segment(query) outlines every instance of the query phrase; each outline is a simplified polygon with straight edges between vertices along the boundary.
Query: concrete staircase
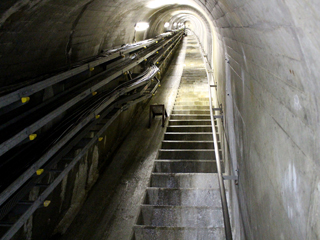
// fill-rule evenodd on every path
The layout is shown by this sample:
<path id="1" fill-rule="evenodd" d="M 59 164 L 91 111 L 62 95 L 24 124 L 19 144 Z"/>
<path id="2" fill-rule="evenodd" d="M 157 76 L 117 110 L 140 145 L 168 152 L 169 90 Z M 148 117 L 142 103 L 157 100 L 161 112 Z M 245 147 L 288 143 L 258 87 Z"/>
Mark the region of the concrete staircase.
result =
<path id="1" fill-rule="evenodd" d="M 158 157 L 155 161 L 154 168 L 141 210 L 137 224 L 134 228 L 134 240 L 163 239 L 169 240 L 178 239 L 192 240 L 199 239 L 225 239 L 223 220 L 214 150 L 210 116 L 206 74 L 199 50 L 195 40 L 189 36 L 184 70 L 175 103 Z"/>

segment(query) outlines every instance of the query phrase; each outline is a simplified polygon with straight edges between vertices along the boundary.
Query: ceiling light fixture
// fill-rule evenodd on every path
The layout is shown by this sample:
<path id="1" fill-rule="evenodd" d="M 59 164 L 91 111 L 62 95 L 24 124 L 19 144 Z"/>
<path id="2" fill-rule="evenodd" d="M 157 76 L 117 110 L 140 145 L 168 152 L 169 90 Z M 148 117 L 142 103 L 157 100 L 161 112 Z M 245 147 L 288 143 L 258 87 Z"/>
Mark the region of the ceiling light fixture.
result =
<path id="1" fill-rule="evenodd" d="M 138 22 L 137 24 L 136 22 L 135 29 L 137 31 L 144 31 L 149 28 L 149 23 L 145 22 Z"/>

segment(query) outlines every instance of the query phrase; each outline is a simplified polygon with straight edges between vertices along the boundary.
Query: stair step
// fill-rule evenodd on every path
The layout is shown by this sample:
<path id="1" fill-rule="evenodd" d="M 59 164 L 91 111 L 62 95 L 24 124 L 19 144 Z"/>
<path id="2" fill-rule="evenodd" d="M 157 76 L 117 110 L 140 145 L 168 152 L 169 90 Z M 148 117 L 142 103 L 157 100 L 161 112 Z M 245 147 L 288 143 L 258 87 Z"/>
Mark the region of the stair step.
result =
<path id="1" fill-rule="evenodd" d="M 224 228 L 189 228 L 167 227 L 163 227 L 141 226 L 134 226 L 135 236 L 135 240 L 196 240 L 194 239 L 203 240 L 212 239 L 217 240 L 221 240 L 225 239 Z"/>
<path id="2" fill-rule="evenodd" d="M 209 94 L 208 93 L 208 84 L 201 85 L 197 84 L 198 85 L 192 85 L 192 86 L 180 84 L 178 91 L 178 92 L 182 92 L 187 91 L 187 92 L 192 91 L 203 93 Z"/>
<path id="3" fill-rule="evenodd" d="M 183 70 L 182 77 L 205 77 L 207 76 L 206 72 L 204 68 L 203 69 L 199 69 L 193 68 L 189 70 L 185 69 Z"/>
<path id="4" fill-rule="evenodd" d="M 200 133 L 188 132 L 166 132 L 164 138 L 164 140 L 187 140 L 185 141 L 194 140 L 200 140 L 205 141 L 209 140 L 211 141 L 213 140 L 213 136 L 212 133 L 204 132 Z M 219 142 L 219 136 L 217 133 L 217 139 Z"/>
<path id="5" fill-rule="evenodd" d="M 200 99 L 206 101 L 210 98 L 209 97 L 208 94 L 204 94 L 199 92 L 200 93 L 194 93 L 194 91 L 190 92 L 181 93 L 181 92 L 176 95 L 176 100 L 181 99 Z"/>
<path id="6" fill-rule="evenodd" d="M 217 170 L 216 161 L 214 160 L 165 160 L 157 160 L 155 161 L 154 172 L 157 173 L 217 173 Z M 221 161 L 222 169 L 224 169 L 223 166 L 223 161 Z"/>
<path id="7" fill-rule="evenodd" d="M 210 125 L 179 125 L 173 126 L 169 125 L 167 128 L 167 132 L 212 132 L 212 126 Z M 216 126 L 216 131 L 218 131 L 218 129 Z"/>
<path id="8" fill-rule="evenodd" d="M 181 84 L 178 90 L 178 93 L 184 94 L 185 93 L 191 93 L 198 94 L 200 93 L 208 95 L 208 86 L 202 85 L 204 86 L 194 85 L 189 85 L 191 84 L 186 85 L 182 84 L 182 86 Z"/>
<path id="9" fill-rule="evenodd" d="M 205 90 L 197 89 L 187 88 L 181 89 L 181 87 L 178 91 L 177 96 L 188 97 L 192 96 L 195 97 L 201 96 L 202 97 L 207 97 L 209 96 L 207 91 Z"/>
<path id="10" fill-rule="evenodd" d="M 211 118 L 209 114 L 200 114 L 202 115 L 198 114 L 197 115 L 193 114 L 171 114 L 170 117 L 170 119 L 175 120 L 182 120 L 191 119 L 189 120 L 203 119 L 210 120 Z"/>
<path id="11" fill-rule="evenodd" d="M 210 110 L 174 110 L 173 109 L 172 114 L 199 114 L 201 115 L 206 114 L 210 115 Z"/>
<path id="12" fill-rule="evenodd" d="M 217 227 L 224 227 L 223 221 L 222 210 L 221 208 L 205 207 L 174 206 L 162 206 L 142 205 L 141 208 L 140 218 L 138 224 L 143 225 L 163 227 L 210 227 L 208 228 Z"/>
<path id="13" fill-rule="evenodd" d="M 180 86 L 198 86 L 205 87 L 205 86 L 207 87 L 208 86 L 208 82 L 206 81 L 189 80 L 188 80 L 181 80 L 180 82 Z"/>
<path id="14" fill-rule="evenodd" d="M 150 186 L 152 187 L 167 188 L 191 188 L 206 189 L 204 188 L 218 189 L 219 187 L 218 179 L 218 175 L 215 173 L 152 173 L 151 178 Z"/>
<path id="15" fill-rule="evenodd" d="M 213 149 L 214 147 L 213 141 L 163 141 L 162 144 L 161 149 Z"/>
<path id="16" fill-rule="evenodd" d="M 210 110 L 210 106 L 206 105 L 208 106 L 199 106 L 195 105 L 191 106 L 177 105 L 176 107 L 175 105 L 173 109 L 176 110 Z"/>
<path id="17" fill-rule="evenodd" d="M 184 102 L 182 103 L 188 102 L 203 101 L 207 101 L 208 103 L 208 97 L 181 97 L 177 96 L 175 102 L 175 103 Z"/>
<path id="18" fill-rule="evenodd" d="M 170 119 L 169 124 L 169 126 L 173 126 L 184 125 L 182 126 L 189 125 L 210 125 L 211 127 L 211 120 L 200 119 L 196 120 L 198 119 L 192 120 L 174 120 Z M 215 120 L 215 124 L 217 123 Z"/>
<path id="19" fill-rule="evenodd" d="M 210 149 L 160 149 L 158 155 L 158 159 L 173 160 L 199 160 L 197 159 L 206 160 L 216 160 L 215 155 L 215 151 Z M 220 159 L 221 157 L 221 151 L 220 153 Z"/>
<path id="20" fill-rule="evenodd" d="M 208 106 L 209 104 L 209 102 L 207 98 L 206 100 L 202 101 L 199 100 L 195 101 L 181 101 L 175 102 L 175 106 L 182 105 L 197 106 Z"/>
<path id="21" fill-rule="evenodd" d="M 159 188 L 147 188 L 147 191 L 145 200 L 145 204 L 161 206 L 197 206 L 208 207 L 221 208 L 220 192 L 216 189 L 181 189 Z"/>
<path id="22" fill-rule="evenodd" d="M 194 82 L 198 84 L 198 85 L 201 84 L 206 84 L 207 86 L 208 82 L 206 78 L 196 77 L 191 77 L 193 76 L 186 77 L 182 76 L 181 78 L 181 82 Z"/>

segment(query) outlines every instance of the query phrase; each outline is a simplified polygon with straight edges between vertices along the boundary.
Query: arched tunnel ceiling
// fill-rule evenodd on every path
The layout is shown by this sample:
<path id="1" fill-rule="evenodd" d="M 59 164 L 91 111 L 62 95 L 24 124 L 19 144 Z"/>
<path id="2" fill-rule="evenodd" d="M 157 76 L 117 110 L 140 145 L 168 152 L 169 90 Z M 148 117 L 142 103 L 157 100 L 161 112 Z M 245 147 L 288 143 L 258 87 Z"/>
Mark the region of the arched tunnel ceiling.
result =
<path id="1" fill-rule="evenodd" d="M 0 3 L 1 15 L 0 21 L 1 33 L 0 37 L 1 43 L 1 50 L 0 63 L 3 67 L 1 77 L 2 85 L 9 85 L 38 75 L 43 74 L 83 59 L 97 55 L 103 49 L 109 48 L 126 43 L 132 42 L 134 33 L 134 23 L 141 21 L 147 21 L 150 16 L 158 10 L 157 5 L 160 1 L 115 1 L 95 0 L 41 1 L 35 1 L 22 0 L 18 1 L 6 1 Z M 161 9 L 166 6 L 158 5 Z"/>
<path id="2" fill-rule="evenodd" d="M 70 63 L 96 55 L 103 49 L 130 42 L 133 38 L 133 26 L 135 22 L 146 20 L 160 9 L 169 9 L 182 2 L 187 3 L 200 16 L 205 16 L 214 26 L 219 38 L 223 39 L 227 46 L 235 44 L 235 39 L 245 45 L 250 45 L 255 48 L 254 52 L 239 46 L 232 47 L 241 54 L 244 50 L 249 58 L 257 54 L 262 54 L 278 56 L 282 54 L 292 61 L 293 67 L 297 61 L 306 60 L 304 66 L 311 74 L 315 76 L 317 58 L 313 57 L 315 53 L 319 53 L 319 42 L 313 30 L 319 29 L 319 21 L 313 21 L 319 18 L 319 7 L 302 2 L 292 1 L 287 2 L 274 0 L 266 2 L 254 1 L 217 1 L 213 0 L 199 1 L 119 1 L 91 0 L 54 0 L 38 1 L 20 0 L 18 1 L 4 1 L 0 2 L 1 50 L 0 63 L 2 67 L 2 85 L 9 85 L 19 80 L 48 72 L 53 69 L 65 66 Z M 303 83 L 294 81 L 288 84 L 294 84 L 299 89 L 303 88 Z M 311 56 L 306 58 L 304 54 Z"/>

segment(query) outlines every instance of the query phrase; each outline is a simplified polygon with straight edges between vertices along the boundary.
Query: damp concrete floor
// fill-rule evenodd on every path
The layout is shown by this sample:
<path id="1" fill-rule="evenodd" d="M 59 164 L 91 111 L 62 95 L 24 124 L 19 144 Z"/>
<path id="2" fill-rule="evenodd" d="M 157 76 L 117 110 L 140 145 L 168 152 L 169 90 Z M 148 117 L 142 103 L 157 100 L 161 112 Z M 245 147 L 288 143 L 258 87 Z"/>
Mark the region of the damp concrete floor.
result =
<path id="1" fill-rule="evenodd" d="M 117 151 L 111 164 L 103 174 L 99 178 L 96 184 L 90 192 L 87 200 L 82 208 L 67 231 L 59 240 L 86 240 L 90 239 L 105 240 L 131 240 L 133 233 L 133 227 L 135 224 L 146 189 L 148 185 L 155 159 L 162 141 L 165 130 L 161 125 L 161 118 L 157 117 L 153 120 L 151 128 L 148 128 L 149 112 L 149 106 L 147 106 L 137 120 L 132 129 L 120 147 Z M 174 56 L 169 68 L 161 81 L 161 86 L 158 90 L 157 94 L 150 100 L 149 104 L 164 104 L 169 115 L 172 110 L 179 86 L 185 60 L 187 38 L 183 42 L 179 47 Z"/>

